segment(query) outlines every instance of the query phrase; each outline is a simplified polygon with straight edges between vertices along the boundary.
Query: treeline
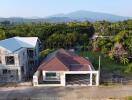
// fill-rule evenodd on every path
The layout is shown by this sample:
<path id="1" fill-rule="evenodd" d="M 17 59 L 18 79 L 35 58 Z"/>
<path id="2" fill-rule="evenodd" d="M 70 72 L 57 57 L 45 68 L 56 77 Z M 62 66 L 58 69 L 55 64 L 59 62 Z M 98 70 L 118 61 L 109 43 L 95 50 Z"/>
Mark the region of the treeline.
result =
<path id="1" fill-rule="evenodd" d="M 37 36 L 42 42 L 43 47 L 48 48 L 54 48 L 65 47 L 72 48 L 76 46 L 80 46 L 80 47 L 85 45 L 85 47 L 90 46 L 95 49 L 99 48 L 100 49 L 102 53 L 107 54 L 113 49 L 115 44 L 118 43 L 123 46 L 126 51 L 127 49 L 128 54 L 131 55 L 132 53 L 132 20 L 126 20 L 128 21 L 116 22 L 98 21 L 93 23 L 87 22 L 75 22 L 54 24 L 50 23 L 29 23 L 17 24 L 13 24 L 8 21 L 1 22 L 0 25 L 0 40 L 16 36 L 25 36 L 23 37 L 32 36 Z M 91 40 L 92 36 L 96 35 L 95 36 L 97 37 Z"/>
<path id="2" fill-rule="evenodd" d="M 88 22 L 82 23 L 75 23 L 77 22 L 68 23 L 54 24 L 46 23 L 34 24 L 36 23 L 24 24 L 14 25 L 13 23 L 12 25 L 5 23 L 7 24 L 2 23 L 0 27 L 0 39 L 11 38 L 9 37 L 20 36 L 37 36 L 42 41 L 43 45 L 50 44 L 59 45 L 57 44 L 63 45 L 61 44 L 70 45 L 81 44 L 85 43 L 88 44 L 89 40 L 89 39 L 95 32 L 95 30 L 92 24 Z"/>
<path id="3" fill-rule="evenodd" d="M 126 64 L 128 64 L 126 68 L 126 73 L 131 73 L 132 71 L 132 24 L 132 20 L 128 20 L 120 22 L 116 22 L 98 21 L 93 23 L 87 22 L 75 22 L 54 24 L 50 23 L 31 23 L 15 24 L 8 22 L 10 21 L 5 21 L 0 23 L 0 40 L 16 36 L 29 37 L 29 36 L 33 37 L 39 37 L 42 43 L 43 48 L 47 50 L 42 52 L 44 55 L 48 52 L 52 51 L 52 48 L 61 48 L 59 47 L 68 48 L 78 48 L 84 50 L 89 50 L 98 51 L 102 53 L 104 55 L 119 63 Z"/>

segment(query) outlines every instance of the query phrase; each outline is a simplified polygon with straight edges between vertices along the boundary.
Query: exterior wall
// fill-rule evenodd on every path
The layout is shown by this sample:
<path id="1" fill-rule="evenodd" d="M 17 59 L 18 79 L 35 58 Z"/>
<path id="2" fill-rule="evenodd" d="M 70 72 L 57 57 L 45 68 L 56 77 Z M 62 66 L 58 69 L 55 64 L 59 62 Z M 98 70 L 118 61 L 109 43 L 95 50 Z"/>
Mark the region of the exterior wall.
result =
<path id="1" fill-rule="evenodd" d="M 34 74 L 33 79 L 33 85 L 35 86 L 66 86 L 66 74 L 90 74 L 90 85 L 88 86 L 98 86 L 99 84 L 99 71 L 42 71 L 42 76 L 44 81 L 45 79 L 45 73 L 48 72 L 53 72 L 61 74 L 60 75 L 60 84 L 41 84 L 41 85 L 38 83 L 38 79 L 40 76 L 39 75 L 41 74 L 37 75 L 39 74 Z M 92 81 L 93 81 L 93 73 L 96 77 L 96 80 L 95 78 L 96 84 L 94 85 Z M 36 83 L 38 84 L 35 84 Z"/>
<path id="2" fill-rule="evenodd" d="M 39 62 L 39 44 L 37 43 L 35 47 L 36 48 L 27 48 L 27 51 L 29 50 L 33 50 L 33 57 L 29 57 L 27 52 L 27 61 L 29 62 L 27 62 L 28 66 L 28 67 L 27 71 L 29 75 L 27 76 L 32 77 L 34 73 L 35 68 L 36 69 L 37 69 Z M 34 62 L 34 64 L 29 63 L 31 62 Z"/>
<path id="3" fill-rule="evenodd" d="M 20 80 L 20 81 L 24 80 L 25 76 L 26 78 L 28 68 L 27 61 L 27 49 L 25 48 L 21 50 L 18 54 L 18 55 L 15 60 L 20 68 L 21 69 L 17 72 L 21 75 L 19 75 L 21 79 Z M 23 68 L 22 69 L 22 67 L 23 67 Z"/>
<path id="4" fill-rule="evenodd" d="M 26 69 L 27 65 L 26 64 L 27 60 L 26 53 L 26 49 L 24 49 L 24 48 L 19 50 L 18 52 L 14 53 L 13 54 L 8 52 L 6 49 L 0 48 L 1 54 L 0 53 L 1 61 L 0 68 L 2 77 L 3 76 L 5 75 L 3 75 L 2 72 L 3 69 L 10 70 L 12 72 L 14 71 L 12 70 L 17 71 L 13 74 L 14 73 L 10 73 L 6 75 L 5 76 L 7 76 L 14 75 L 14 79 L 15 77 L 15 76 L 19 78 L 15 81 L 21 81 L 22 80 L 21 67 L 22 66 L 24 66 L 24 70 L 25 70 L 24 74 L 26 74 Z M 6 63 L 5 57 L 7 56 L 13 56 L 14 58 L 14 64 L 8 65 Z"/>
<path id="5" fill-rule="evenodd" d="M 39 62 L 39 58 L 38 60 L 39 56 L 39 51 L 40 53 L 39 46 L 39 42 L 36 43 L 35 52 L 36 52 L 35 59 L 37 61 L 37 65 Z"/>
<path id="6" fill-rule="evenodd" d="M 14 73 L 14 76 L 17 75 L 15 76 L 19 78 L 15 80 L 18 81 L 24 81 L 25 78 L 30 76 L 28 75 L 31 73 L 34 73 L 30 71 L 32 70 L 28 68 L 30 67 L 28 63 L 30 59 L 28 58 L 27 51 L 28 49 L 32 49 L 34 50 L 33 54 L 34 52 L 34 55 L 32 59 L 35 63 L 35 65 L 31 66 L 31 68 L 39 66 L 38 65 L 39 58 L 38 60 L 39 54 L 39 42 L 37 42 L 35 48 L 21 48 L 17 51 L 16 51 L 13 53 L 12 53 L 6 49 L 0 46 L 0 57 L 1 61 L 0 66 L 0 83 L 2 78 L 3 80 L 3 77 L 8 76 L 9 76 L 13 74 L 13 71 L 16 71 L 16 73 Z M 6 62 L 5 57 L 7 56 L 14 56 L 14 61 L 15 61 L 13 65 L 7 65 Z M 11 70 L 11 74 L 10 72 L 9 75 L 6 75 L 4 76 L 2 72 L 3 70 L 4 69 Z M 10 77 L 6 77 L 8 78 Z"/>
<path id="7" fill-rule="evenodd" d="M 59 74 L 60 78 L 60 84 L 59 85 L 57 84 L 52 84 L 53 86 L 57 86 L 55 85 L 60 86 L 65 86 L 65 72 L 63 71 L 44 71 L 42 72 L 43 80 L 45 80 L 45 73 L 48 72 L 54 72 L 58 74 Z"/>

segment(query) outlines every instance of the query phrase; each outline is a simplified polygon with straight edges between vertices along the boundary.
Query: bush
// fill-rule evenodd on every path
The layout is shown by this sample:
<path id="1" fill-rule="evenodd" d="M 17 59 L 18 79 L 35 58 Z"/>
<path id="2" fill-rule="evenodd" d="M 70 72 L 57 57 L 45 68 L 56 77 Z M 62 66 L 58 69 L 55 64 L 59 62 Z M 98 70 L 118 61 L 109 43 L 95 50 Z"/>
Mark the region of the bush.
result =
<path id="1" fill-rule="evenodd" d="M 126 64 L 130 63 L 129 62 L 128 58 L 124 56 L 121 56 L 120 58 L 120 62 L 125 65 Z"/>
<path id="2" fill-rule="evenodd" d="M 44 50 L 40 52 L 40 57 L 43 58 L 47 56 L 47 55 L 53 51 L 54 50 L 48 49 Z"/>
<path id="3" fill-rule="evenodd" d="M 132 62 L 130 65 L 129 63 L 126 69 L 125 68 L 125 73 L 128 74 L 132 74 Z"/>

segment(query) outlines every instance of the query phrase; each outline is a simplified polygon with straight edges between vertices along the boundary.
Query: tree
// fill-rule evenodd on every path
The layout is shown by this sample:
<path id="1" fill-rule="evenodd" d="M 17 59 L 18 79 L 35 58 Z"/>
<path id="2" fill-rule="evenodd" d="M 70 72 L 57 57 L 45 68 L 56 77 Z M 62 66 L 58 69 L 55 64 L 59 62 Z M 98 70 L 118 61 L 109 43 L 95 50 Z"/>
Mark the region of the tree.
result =
<path id="1" fill-rule="evenodd" d="M 2 40 L 6 38 L 5 33 L 5 31 L 1 29 L 0 30 L 0 40 Z"/>

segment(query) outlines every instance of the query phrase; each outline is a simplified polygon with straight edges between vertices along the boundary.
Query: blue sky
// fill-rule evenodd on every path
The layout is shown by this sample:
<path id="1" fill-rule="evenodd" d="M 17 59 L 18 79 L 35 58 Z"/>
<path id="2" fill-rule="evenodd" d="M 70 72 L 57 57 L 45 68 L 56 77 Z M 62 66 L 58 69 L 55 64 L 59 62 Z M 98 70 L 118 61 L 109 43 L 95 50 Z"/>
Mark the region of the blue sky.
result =
<path id="1" fill-rule="evenodd" d="M 118 15 L 127 16 L 128 16 L 132 17 L 132 0 L 0 0 L 0 17 L 44 17 L 60 13 L 67 13 L 79 10 L 85 10 L 99 12 L 104 12 Z"/>

